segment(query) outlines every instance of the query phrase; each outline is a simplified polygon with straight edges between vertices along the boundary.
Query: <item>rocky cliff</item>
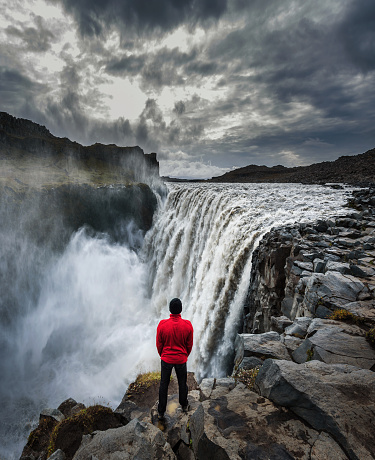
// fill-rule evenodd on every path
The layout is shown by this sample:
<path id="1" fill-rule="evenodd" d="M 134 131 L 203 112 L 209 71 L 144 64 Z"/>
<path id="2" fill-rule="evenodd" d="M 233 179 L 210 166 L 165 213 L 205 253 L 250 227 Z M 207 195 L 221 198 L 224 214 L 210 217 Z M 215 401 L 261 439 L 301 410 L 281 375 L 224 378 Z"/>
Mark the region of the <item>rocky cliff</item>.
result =
<path id="1" fill-rule="evenodd" d="M 209 182 L 247 182 L 251 183 L 262 182 L 319 184 L 330 183 L 338 183 L 361 184 L 367 185 L 375 183 L 375 149 L 372 149 L 362 154 L 350 156 L 343 156 L 334 161 L 328 162 L 323 162 L 304 167 L 296 167 L 288 168 L 280 165 L 271 167 L 263 166 L 251 165 L 231 171 L 221 176 L 212 178 Z"/>
<path id="2" fill-rule="evenodd" d="M 95 185 L 125 184 L 140 182 L 159 185 L 159 164 L 156 157 L 156 153 L 145 155 L 141 147 L 119 147 L 113 144 L 109 145 L 96 144 L 89 146 L 83 146 L 66 138 L 59 138 L 52 135 L 46 128 L 28 120 L 16 118 L 4 112 L 0 112 L 0 158 L 1 166 L 0 183 L 18 189 L 22 186 L 54 186 L 69 183 L 77 184 L 88 183 Z"/>
<path id="3" fill-rule="evenodd" d="M 274 229 L 264 237 L 253 258 L 250 289 L 245 309 L 244 332 L 237 336 L 234 369 L 232 377 L 203 379 L 198 386 L 193 374 L 189 375 L 189 411 L 185 413 L 179 408 L 176 379 L 171 381 L 165 421 L 157 420 L 158 374 L 142 375 L 130 386 L 121 403 L 114 412 L 104 408 L 85 409 L 73 400 L 66 401 L 57 409 L 42 411 L 38 428 L 32 432 L 23 453 L 23 460 L 45 459 L 49 452 L 54 460 L 74 459 L 79 460 L 117 458 L 204 460 L 296 459 L 317 460 L 369 460 L 375 458 L 375 435 L 373 429 L 375 414 L 375 189 L 355 192 L 348 215 L 331 220 Z M 103 424 L 97 413 L 103 414 Z"/>

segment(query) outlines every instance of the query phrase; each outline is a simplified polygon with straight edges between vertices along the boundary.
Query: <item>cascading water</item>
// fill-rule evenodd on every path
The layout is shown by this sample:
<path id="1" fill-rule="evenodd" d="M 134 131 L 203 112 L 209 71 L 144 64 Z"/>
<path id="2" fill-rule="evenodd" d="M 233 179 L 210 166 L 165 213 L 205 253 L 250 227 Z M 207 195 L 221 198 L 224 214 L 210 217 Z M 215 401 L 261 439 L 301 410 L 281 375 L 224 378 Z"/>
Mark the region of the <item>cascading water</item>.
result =
<path id="1" fill-rule="evenodd" d="M 183 302 L 183 317 L 191 320 L 195 330 L 194 349 L 188 365 L 199 376 L 224 376 L 229 369 L 234 337 L 239 325 L 244 298 L 248 289 L 252 250 L 263 234 L 273 226 L 342 213 L 345 192 L 317 186 L 274 184 L 240 184 L 222 185 L 194 184 L 170 184 L 168 196 L 157 212 L 152 229 L 146 234 L 142 249 L 135 251 L 131 247 L 139 247 L 141 243 L 139 230 L 131 225 L 123 227 L 125 243 L 116 243 L 104 234 L 94 234 L 83 228 L 72 235 L 68 244 L 62 252 L 56 252 L 46 244 L 43 250 L 19 231 L 1 233 L 1 266 L 0 291 L 6 294 L 6 306 L 0 315 L 0 458 L 17 458 L 42 407 L 57 407 L 67 396 L 86 403 L 103 399 L 116 407 L 130 382 L 141 372 L 160 367 L 155 345 L 155 334 L 158 321 L 168 316 L 168 302 L 173 297 L 179 296 Z"/>

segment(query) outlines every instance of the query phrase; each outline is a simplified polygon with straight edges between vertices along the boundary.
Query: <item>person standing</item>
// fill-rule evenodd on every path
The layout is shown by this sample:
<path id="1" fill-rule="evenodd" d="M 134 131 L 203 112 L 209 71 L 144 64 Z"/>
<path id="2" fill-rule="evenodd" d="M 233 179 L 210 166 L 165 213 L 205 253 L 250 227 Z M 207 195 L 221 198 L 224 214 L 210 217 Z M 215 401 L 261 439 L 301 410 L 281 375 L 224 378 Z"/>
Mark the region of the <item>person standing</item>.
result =
<path id="1" fill-rule="evenodd" d="M 188 400 L 187 371 L 187 360 L 193 345 L 193 328 L 191 322 L 181 318 L 182 304 L 180 299 L 175 298 L 170 301 L 169 307 L 170 313 L 170 318 L 162 320 L 158 323 L 156 338 L 156 344 L 158 352 L 161 358 L 161 378 L 159 390 L 158 418 L 163 420 L 167 405 L 168 389 L 172 370 L 174 367 L 177 376 L 179 391 L 179 402 L 184 412 L 189 410 Z"/>

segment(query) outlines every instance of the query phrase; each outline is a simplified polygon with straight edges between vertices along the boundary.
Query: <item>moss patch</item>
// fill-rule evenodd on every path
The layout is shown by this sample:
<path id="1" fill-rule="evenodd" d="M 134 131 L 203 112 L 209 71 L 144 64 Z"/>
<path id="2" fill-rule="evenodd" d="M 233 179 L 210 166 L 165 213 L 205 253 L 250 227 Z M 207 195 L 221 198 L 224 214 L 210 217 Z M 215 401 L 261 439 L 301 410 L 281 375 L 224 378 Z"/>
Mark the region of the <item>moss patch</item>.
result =
<path id="1" fill-rule="evenodd" d="M 252 369 L 248 370 L 241 369 L 237 370 L 236 370 L 233 376 L 236 381 L 239 382 L 243 383 L 247 388 L 252 389 L 253 389 L 254 384 L 260 368 L 258 366 Z"/>
<path id="2" fill-rule="evenodd" d="M 82 410 L 78 413 L 65 419 L 54 428 L 50 437 L 48 449 L 48 458 L 55 450 L 60 449 L 64 451 L 67 460 L 72 459 L 75 453 L 78 449 L 81 443 L 83 436 L 97 430 L 103 431 L 112 428 L 117 428 L 123 425 L 118 416 L 110 408 L 99 405 L 95 405 Z"/>
<path id="3" fill-rule="evenodd" d="M 360 317 L 344 309 L 338 309 L 333 312 L 328 318 L 328 319 L 332 320 L 349 322 L 352 323 L 356 324 L 360 324 L 365 322 L 365 318 Z"/>
<path id="4" fill-rule="evenodd" d="M 33 430 L 30 434 L 26 445 L 23 450 L 22 455 L 26 457 L 31 456 L 38 458 L 43 451 L 45 453 L 41 455 L 42 459 L 46 458 L 46 454 L 49 443 L 50 437 L 53 430 L 58 423 L 56 420 L 51 417 L 44 417 L 40 419 L 40 420 L 37 428 Z"/>

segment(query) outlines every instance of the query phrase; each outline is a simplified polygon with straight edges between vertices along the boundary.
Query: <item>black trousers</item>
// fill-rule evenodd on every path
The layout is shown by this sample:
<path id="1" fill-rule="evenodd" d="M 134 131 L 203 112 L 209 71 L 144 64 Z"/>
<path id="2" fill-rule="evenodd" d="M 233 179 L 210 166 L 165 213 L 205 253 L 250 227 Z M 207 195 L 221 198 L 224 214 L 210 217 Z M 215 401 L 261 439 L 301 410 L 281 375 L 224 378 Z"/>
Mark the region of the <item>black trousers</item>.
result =
<path id="1" fill-rule="evenodd" d="M 187 367 L 186 363 L 180 364 L 175 364 L 167 363 L 161 360 L 161 378 L 159 390 L 159 397 L 158 412 L 162 414 L 166 411 L 167 402 L 168 394 L 168 389 L 171 373 L 174 366 L 176 373 L 178 381 L 179 391 L 179 402 L 182 406 L 186 406 L 188 403 L 188 397 L 187 374 Z"/>

